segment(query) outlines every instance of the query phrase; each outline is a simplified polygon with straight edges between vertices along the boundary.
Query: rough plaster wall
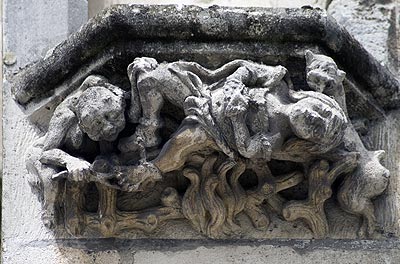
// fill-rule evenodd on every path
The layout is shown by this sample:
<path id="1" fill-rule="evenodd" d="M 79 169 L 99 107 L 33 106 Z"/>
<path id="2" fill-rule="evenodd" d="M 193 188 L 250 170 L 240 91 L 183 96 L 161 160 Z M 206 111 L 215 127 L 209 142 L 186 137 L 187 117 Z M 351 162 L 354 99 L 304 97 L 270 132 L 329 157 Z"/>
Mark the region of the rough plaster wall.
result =
<path id="1" fill-rule="evenodd" d="M 178 247 L 156 248 L 150 246 L 144 250 L 141 246 L 131 247 L 125 247 L 121 250 L 112 247 L 108 250 L 98 250 L 67 247 L 46 244 L 38 245 L 29 244 L 14 249 L 14 253 L 9 255 L 4 259 L 4 263 L 21 263 L 40 264 L 47 263 L 68 264 L 72 263 L 81 264 L 125 264 L 129 263 L 140 264 L 207 264 L 211 263 L 224 264 L 236 264 L 243 263 L 262 264 L 266 263 L 271 264 L 310 264 L 314 263 L 323 264 L 353 264 L 357 263 L 370 264 L 395 264 L 400 263 L 400 257 L 399 250 L 394 248 L 390 249 L 374 248 L 368 247 L 369 242 L 363 241 L 365 249 L 353 248 L 351 244 L 348 248 L 340 247 L 337 243 L 336 248 L 322 245 L 315 248 L 302 248 L 303 244 L 299 242 L 298 247 L 284 243 L 275 245 L 255 243 L 247 243 L 250 245 L 234 245 L 236 244 L 218 246 L 212 245 L 199 245 L 189 248 L 183 244 Z"/>
<path id="2" fill-rule="evenodd" d="M 3 2 L 4 1 L 0 0 L 0 53 L 1 59 L 3 56 L 3 25 L 2 21 L 3 17 Z M 0 116 L 4 115 L 3 114 L 3 93 L 2 95 L 3 87 L 3 64 L 1 61 L 0 66 L 0 106 L 1 104 L 0 111 Z M 0 144 L 0 204 L 2 200 L 2 194 L 1 189 L 2 191 L 3 168 L 2 164 L 3 150 L 3 143 L 1 139 Z M 1 119 L 0 124 L 0 139 L 4 138 L 3 137 L 3 123 Z M 0 210 L 0 220 L 2 215 Z M 1 227 L 1 223 L 0 221 L 0 225 Z"/>
<path id="3" fill-rule="evenodd" d="M 2 242 L 4 263 L 45 263 L 40 261 L 41 257 L 48 259 L 53 253 L 49 251 L 42 255 L 25 255 L 25 261 L 13 261 L 8 259 L 16 257 L 15 252 L 25 252 L 24 244 L 35 240 L 52 239 L 51 235 L 41 224 L 39 204 L 27 183 L 24 159 L 28 146 L 38 137 L 37 133 L 24 117 L 22 112 L 12 99 L 10 92 L 10 80 L 14 74 L 27 65 L 33 63 L 45 55 L 48 50 L 64 39 L 71 33 L 76 31 L 87 19 L 87 0 L 70 0 L 66 1 L 52 0 L 3 0 L 3 7 L 4 14 L 3 21 L 3 48 L 4 52 L 3 59 L 4 75 L 3 92 L 4 98 L 3 111 L 3 136 L 4 152 L 3 165 L 4 170 L 3 177 L 4 181 L 2 200 Z M 53 261 L 47 263 L 58 263 Z"/>
<path id="4" fill-rule="evenodd" d="M 234 241 L 228 243 L 204 241 L 198 242 L 181 242 L 175 245 L 174 242 L 162 241 L 155 245 L 150 242 L 138 242 L 132 245 L 129 241 L 118 242 L 111 240 L 95 242 L 79 241 L 72 246 L 69 240 L 53 240 L 53 234 L 44 228 L 40 219 L 39 203 L 28 186 L 23 158 L 27 148 L 38 135 L 34 129 L 23 118 L 23 114 L 10 97 L 8 78 L 21 68 L 43 56 L 47 50 L 76 30 L 86 19 L 85 10 L 86 0 L 5 0 L 5 41 L 4 45 L 6 66 L 5 70 L 6 76 L 4 94 L 4 146 L 5 152 L 3 208 L 3 263 L 10 263 L 127 263 L 281 263 L 400 263 L 399 241 L 379 242 L 357 241 L 353 242 L 339 241 L 270 241 L 238 243 Z M 396 112 L 390 114 L 387 120 L 375 125 L 370 136 L 373 145 L 391 152 L 395 147 L 398 152 L 399 124 L 400 114 Z M 300 6 L 315 1 L 263 1 L 240 1 L 240 5 L 246 4 L 264 6 Z M 386 39 L 377 46 L 372 40 L 370 51 L 380 56 L 385 64 L 390 61 L 385 53 L 390 51 L 385 45 Z M 377 19 L 374 23 L 378 24 L 382 23 L 375 37 L 379 40 L 387 38 L 388 25 L 386 19 Z M 387 163 L 393 172 L 400 172 L 398 156 L 388 157 Z M 400 224 L 397 218 L 391 219 L 394 231 Z M 239 3 L 232 1 L 220 1 L 219 5 L 230 5 Z M 105 6 L 112 0 L 97 0 L 97 4 Z M 392 181 L 390 188 L 398 188 L 399 181 Z M 192 3 L 216 4 L 216 1 L 200 1 Z M 93 6 L 94 1 L 89 1 L 92 14 L 96 12 Z M 358 14 L 354 10 L 349 8 L 351 14 Z M 335 9 L 331 6 L 329 11 L 334 13 Z M 347 25 L 350 29 L 355 20 Z M 316 242 L 316 246 L 309 245 Z"/>

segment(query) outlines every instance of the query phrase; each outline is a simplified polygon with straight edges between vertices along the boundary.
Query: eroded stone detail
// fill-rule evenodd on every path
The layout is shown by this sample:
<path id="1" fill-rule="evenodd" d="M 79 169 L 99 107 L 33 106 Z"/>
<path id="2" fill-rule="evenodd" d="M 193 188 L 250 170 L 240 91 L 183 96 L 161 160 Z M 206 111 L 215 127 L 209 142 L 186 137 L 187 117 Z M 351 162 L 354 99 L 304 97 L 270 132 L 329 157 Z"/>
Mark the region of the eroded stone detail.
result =
<path id="1" fill-rule="evenodd" d="M 89 76 L 76 91 L 67 97 L 56 109 L 51 119 L 46 135 L 33 145 L 27 164 L 29 172 L 36 177 L 32 184 L 41 191 L 44 212 L 43 219 L 50 228 L 55 225 L 57 211 L 61 211 L 66 228 L 71 234 L 79 236 L 92 232 L 114 237 L 132 228 L 152 232 L 167 220 L 186 219 L 195 230 L 209 237 L 218 238 L 240 233 L 242 227 L 237 219 L 238 215 L 246 215 L 255 228 L 263 230 L 269 227 L 271 210 L 287 221 L 303 219 L 317 238 L 329 237 L 329 221 L 325 213 L 325 201 L 333 196 L 337 198 L 343 210 L 363 217 L 365 221 L 360 230 L 360 235 L 374 236 L 377 229 L 372 200 L 386 189 L 389 173 L 379 162 L 380 152 L 369 151 L 363 145 L 348 116 L 343 85 L 345 75 L 331 58 L 306 51 L 306 79 L 310 90 L 304 92 L 293 85 L 288 70 L 282 66 L 269 66 L 245 60 L 234 60 L 212 71 L 194 62 L 179 61 L 168 63 L 145 57 L 137 58 L 128 66 L 127 73 L 132 88 L 128 92 L 112 84 L 103 76 Z M 123 210 L 119 200 L 124 194 L 147 193 L 158 193 L 158 206 L 150 206 L 136 210 Z M 284 191 L 295 195 L 301 184 L 307 194 L 305 200 L 291 199 Z M 171 182 L 167 175 L 172 173 L 177 177 Z M 98 204 L 90 206 L 91 199 Z"/>

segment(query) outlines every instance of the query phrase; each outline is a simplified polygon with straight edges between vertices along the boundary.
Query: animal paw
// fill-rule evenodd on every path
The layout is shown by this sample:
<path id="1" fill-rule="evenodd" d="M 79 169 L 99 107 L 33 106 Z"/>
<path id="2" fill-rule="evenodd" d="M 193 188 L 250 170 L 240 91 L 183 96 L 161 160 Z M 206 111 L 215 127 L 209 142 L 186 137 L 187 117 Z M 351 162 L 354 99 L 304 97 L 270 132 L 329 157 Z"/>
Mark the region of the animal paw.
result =
<path id="1" fill-rule="evenodd" d="M 137 166 L 133 166 L 121 167 L 117 174 L 118 183 L 123 191 L 133 192 L 140 191 L 151 188 L 154 184 L 162 179 L 161 173 L 157 167 L 150 163 L 146 162 Z"/>

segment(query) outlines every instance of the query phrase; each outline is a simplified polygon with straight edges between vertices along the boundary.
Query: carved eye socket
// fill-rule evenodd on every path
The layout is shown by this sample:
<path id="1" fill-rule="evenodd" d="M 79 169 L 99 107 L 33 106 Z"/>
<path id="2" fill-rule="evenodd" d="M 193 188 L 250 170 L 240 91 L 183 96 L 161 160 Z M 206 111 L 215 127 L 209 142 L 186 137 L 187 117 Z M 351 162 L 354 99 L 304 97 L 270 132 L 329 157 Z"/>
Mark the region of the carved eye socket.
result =
<path id="1" fill-rule="evenodd" d="M 324 110 L 320 111 L 320 115 L 325 118 L 327 118 L 331 117 L 332 113 L 331 111 L 327 109 L 322 109 Z"/>
<path id="2" fill-rule="evenodd" d="M 320 70 L 321 68 L 321 71 L 331 75 L 336 75 L 337 71 L 337 68 L 333 65 L 330 64 L 326 65 L 321 65 Z"/>
<path id="3" fill-rule="evenodd" d="M 105 103 L 110 103 L 112 101 L 111 96 L 110 98 L 109 96 L 104 98 L 101 100 Z"/>
<path id="4" fill-rule="evenodd" d="M 104 116 L 106 120 L 114 120 L 118 119 L 119 115 L 117 112 L 112 112 L 110 113 L 106 113 Z"/>
<path id="5" fill-rule="evenodd" d="M 327 70 L 328 73 L 332 75 L 335 75 L 336 73 L 336 69 L 332 68 L 334 67 L 329 67 Z"/>

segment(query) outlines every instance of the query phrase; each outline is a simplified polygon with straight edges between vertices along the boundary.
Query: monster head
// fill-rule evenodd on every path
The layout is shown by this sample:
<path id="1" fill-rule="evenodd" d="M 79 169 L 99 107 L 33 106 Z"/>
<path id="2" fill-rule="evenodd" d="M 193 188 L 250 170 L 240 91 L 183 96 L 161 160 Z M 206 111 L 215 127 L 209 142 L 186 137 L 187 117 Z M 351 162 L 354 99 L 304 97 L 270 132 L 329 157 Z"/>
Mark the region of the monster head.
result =
<path id="1" fill-rule="evenodd" d="M 323 55 L 319 55 L 315 54 L 308 50 L 305 52 L 306 64 L 306 79 L 309 86 L 312 90 L 319 92 L 325 92 L 336 87 L 341 84 L 345 77 L 345 72 L 339 69 L 333 59 L 327 56 Z"/>

